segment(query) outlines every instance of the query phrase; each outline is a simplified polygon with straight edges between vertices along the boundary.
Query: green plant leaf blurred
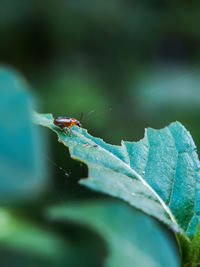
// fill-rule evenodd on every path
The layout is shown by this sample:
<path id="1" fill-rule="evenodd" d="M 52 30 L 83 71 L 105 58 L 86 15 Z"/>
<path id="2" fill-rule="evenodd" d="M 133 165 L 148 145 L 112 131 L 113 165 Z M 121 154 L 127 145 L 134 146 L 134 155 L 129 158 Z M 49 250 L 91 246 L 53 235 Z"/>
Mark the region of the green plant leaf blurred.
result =
<path id="1" fill-rule="evenodd" d="M 17 201 L 24 201 L 28 199 L 36 197 L 43 189 L 46 180 L 44 174 L 44 163 L 43 158 L 40 157 L 42 149 L 44 151 L 44 142 L 37 128 L 32 122 L 33 97 L 30 92 L 29 87 L 21 76 L 13 70 L 4 67 L 0 67 L 0 199 L 1 203 L 14 203 Z"/>
<path id="2" fill-rule="evenodd" d="M 158 117 L 158 111 L 166 111 L 170 114 L 183 109 L 188 111 L 186 112 L 192 112 L 199 111 L 200 106 L 199 105 L 200 97 L 199 93 L 200 85 L 199 71 L 176 66 L 177 67 L 165 68 L 161 68 L 158 70 L 151 68 L 151 70 L 147 70 L 143 73 L 138 76 L 136 84 L 137 84 L 137 100 L 146 112 L 151 112 L 147 116 L 150 114 L 157 115 Z M 133 93 L 130 89 L 130 94 Z M 133 96 L 130 97 L 133 98 Z"/>
<path id="3" fill-rule="evenodd" d="M 29 257 L 29 263 L 34 262 L 36 267 L 40 264 L 39 266 L 64 266 L 64 262 L 67 263 L 71 251 L 70 246 L 67 242 L 52 231 L 34 223 L 10 211 L 5 209 L 0 209 L 0 244 L 1 248 L 7 249 L 9 252 L 20 253 Z M 2 266 L 2 256 L 0 262 Z M 28 266 L 34 266 L 33 264 Z"/>
<path id="4" fill-rule="evenodd" d="M 96 201 L 90 202 L 81 202 L 63 205 L 51 208 L 48 211 L 48 217 L 56 221 L 70 220 L 90 227 L 101 235 L 106 242 L 109 254 L 105 261 L 104 266 L 111 267 L 119 267 L 123 266 L 130 267 L 134 266 L 141 267 L 149 266 L 154 267 L 174 267 L 179 265 L 177 254 L 174 249 L 172 240 L 168 237 L 166 232 L 162 231 L 155 223 L 152 219 L 134 210 L 130 207 L 117 201 Z"/>
<path id="5" fill-rule="evenodd" d="M 35 114 L 35 122 L 42 125 L 50 128 L 58 134 L 60 142 L 69 147 L 70 153 L 73 158 L 80 160 L 87 164 L 89 168 L 89 178 L 81 180 L 81 184 L 85 185 L 93 189 L 122 199 L 128 202 L 133 206 L 154 217 L 166 224 L 177 233 L 177 237 L 181 250 L 181 256 L 188 258 L 183 260 L 188 262 L 190 243 L 194 237 L 197 230 L 199 219 L 199 201 L 200 175 L 199 168 L 200 164 L 196 151 L 196 147 L 190 134 L 181 123 L 177 122 L 173 123 L 161 130 L 155 130 L 151 128 L 146 129 L 144 138 L 138 142 L 126 142 L 122 141 L 121 146 L 110 145 L 106 143 L 101 139 L 92 137 L 85 129 L 74 127 L 72 136 L 66 135 L 53 124 L 53 118 L 51 114 Z M 188 250 L 188 255 L 183 254 L 184 249 Z"/>

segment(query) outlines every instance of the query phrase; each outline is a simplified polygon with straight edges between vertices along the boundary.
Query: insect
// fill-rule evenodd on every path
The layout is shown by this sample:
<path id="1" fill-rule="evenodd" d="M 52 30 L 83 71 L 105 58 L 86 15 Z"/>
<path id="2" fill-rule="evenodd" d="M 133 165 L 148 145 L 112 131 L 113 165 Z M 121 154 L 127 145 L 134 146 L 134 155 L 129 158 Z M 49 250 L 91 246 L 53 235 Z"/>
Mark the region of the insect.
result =
<path id="1" fill-rule="evenodd" d="M 82 127 L 82 124 L 81 123 L 83 119 L 83 113 L 81 113 L 81 117 L 79 122 L 77 119 L 69 117 L 64 117 L 62 116 L 55 119 L 53 123 L 62 130 L 66 133 L 68 133 L 70 130 L 70 134 L 72 133 L 72 129 L 71 128 L 75 125 L 79 126 L 77 127 Z M 93 110 L 89 112 L 86 116 L 88 116 L 93 112 L 94 112 Z"/>
<path id="2" fill-rule="evenodd" d="M 66 133 L 68 133 L 69 129 L 71 134 L 72 132 L 71 128 L 75 125 L 77 125 L 79 127 L 83 126 L 81 124 L 81 120 L 79 121 L 74 118 L 66 117 L 59 117 L 55 119 L 54 120 L 53 124 L 57 126 L 61 129 Z"/>

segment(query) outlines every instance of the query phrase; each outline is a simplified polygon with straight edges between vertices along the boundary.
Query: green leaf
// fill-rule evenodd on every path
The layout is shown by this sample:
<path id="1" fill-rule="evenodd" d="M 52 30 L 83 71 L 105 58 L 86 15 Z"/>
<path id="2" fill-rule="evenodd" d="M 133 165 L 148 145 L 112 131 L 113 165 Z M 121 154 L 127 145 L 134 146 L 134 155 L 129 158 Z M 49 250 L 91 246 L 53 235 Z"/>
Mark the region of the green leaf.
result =
<path id="1" fill-rule="evenodd" d="M 200 99 L 199 90 L 200 79 L 198 72 L 182 67 L 170 68 L 157 70 L 152 68 L 141 75 L 138 75 L 137 82 L 137 100 L 142 106 L 146 112 L 151 110 L 151 115 L 153 112 L 154 116 L 159 111 L 167 111 L 171 113 L 179 108 L 183 108 L 188 111 L 193 110 L 199 110 L 199 103 Z M 184 93 L 180 94 L 180 88 Z M 129 92 L 133 95 L 133 90 Z"/>
<path id="2" fill-rule="evenodd" d="M 195 263 L 200 263 L 200 244 L 199 246 L 200 242 L 200 224 L 199 222 L 198 227 L 196 233 L 192 241 L 191 248 L 191 256 L 192 260 L 190 260 L 194 263 L 193 266 L 196 267 Z"/>
<path id="3" fill-rule="evenodd" d="M 21 216 L 17 215 L 10 211 L 5 209 L 0 209 L 0 245 L 2 251 L 2 248 L 6 249 L 32 257 L 33 259 L 42 260 L 50 264 L 50 263 L 55 264 L 55 263 L 60 264 L 69 257 L 70 246 L 65 240 L 58 236 L 50 230 L 28 221 Z"/>
<path id="4" fill-rule="evenodd" d="M 111 145 L 107 144 L 101 139 L 93 137 L 84 129 L 74 126 L 72 135 L 66 135 L 53 124 L 53 118 L 51 114 L 41 115 L 35 114 L 35 122 L 42 125 L 50 128 L 58 134 L 60 142 L 69 147 L 70 153 L 73 158 L 80 160 L 87 164 L 89 168 L 89 178 L 81 180 L 81 184 L 91 188 L 125 200 L 133 206 L 154 217 L 167 225 L 177 233 L 177 237 L 180 246 L 182 258 L 185 257 L 189 260 L 190 255 L 189 251 L 190 243 L 193 239 L 197 230 L 199 220 L 200 208 L 199 202 L 200 200 L 200 163 L 196 151 L 196 147 L 190 134 L 181 123 L 177 122 L 173 123 L 161 130 L 155 130 L 150 128 L 146 129 L 144 138 L 138 142 L 126 142 L 122 141 L 121 146 Z M 188 250 L 188 256 L 182 254 L 184 249 Z"/>
<path id="5" fill-rule="evenodd" d="M 167 235 L 167 233 L 161 230 L 152 219 L 147 217 L 128 206 L 117 201 L 94 201 L 90 202 L 81 202 L 54 207 L 48 210 L 48 216 L 54 220 L 69 221 L 73 220 L 77 223 L 83 224 L 90 227 L 101 235 L 106 242 L 109 254 L 105 261 L 105 266 L 110 267 L 119 267 L 123 266 L 130 267 L 134 266 L 143 267 L 149 266 L 154 267 L 174 267 L 179 265 L 177 254 L 174 250 L 172 240 Z"/>
<path id="6" fill-rule="evenodd" d="M 44 142 L 38 130 L 32 122 L 32 111 L 34 103 L 33 98 L 30 92 L 29 87 L 23 78 L 16 71 L 6 68 L 0 67 L 0 203 L 16 203 L 16 201 L 23 201 L 38 196 L 38 193 L 42 191 L 46 182 L 44 174 L 44 160 L 40 157 L 42 149 L 44 151 Z"/>

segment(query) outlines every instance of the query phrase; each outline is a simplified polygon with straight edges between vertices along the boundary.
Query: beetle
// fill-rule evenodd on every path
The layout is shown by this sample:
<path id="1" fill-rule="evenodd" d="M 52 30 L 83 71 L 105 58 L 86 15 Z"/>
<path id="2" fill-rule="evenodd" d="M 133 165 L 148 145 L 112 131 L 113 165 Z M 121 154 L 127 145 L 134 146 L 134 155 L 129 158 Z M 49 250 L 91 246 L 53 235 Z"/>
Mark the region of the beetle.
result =
<path id="1" fill-rule="evenodd" d="M 74 118 L 69 117 L 65 117 L 61 116 L 63 117 L 59 117 L 55 119 L 54 120 L 54 125 L 55 125 L 61 129 L 67 134 L 69 129 L 72 134 L 72 132 L 71 128 L 75 125 L 78 125 L 76 126 L 80 127 L 82 126 L 80 121 L 82 120 L 79 121 Z"/>
<path id="2" fill-rule="evenodd" d="M 95 111 L 93 110 L 92 110 L 85 116 L 84 117 L 82 112 L 81 115 L 79 122 L 77 119 L 69 117 L 66 117 L 62 116 L 55 119 L 54 119 L 53 123 L 62 130 L 66 133 L 68 133 L 70 130 L 70 134 L 72 133 L 72 129 L 71 128 L 75 125 L 79 126 L 77 127 L 82 127 L 82 124 L 83 116 L 84 118 L 89 116 L 90 115 Z"/>

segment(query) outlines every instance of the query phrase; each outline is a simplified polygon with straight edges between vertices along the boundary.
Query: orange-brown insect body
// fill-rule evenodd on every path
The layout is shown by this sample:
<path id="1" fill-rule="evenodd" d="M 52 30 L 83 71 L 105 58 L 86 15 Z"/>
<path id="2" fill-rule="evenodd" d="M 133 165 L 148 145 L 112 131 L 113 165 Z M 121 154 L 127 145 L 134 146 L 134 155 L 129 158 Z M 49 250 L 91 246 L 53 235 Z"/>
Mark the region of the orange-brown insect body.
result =
<path id="1" fill-rule="evenodd" d="M 77 120 L 73 118 L 67 117 L 59 117 L 55 119 L 54 120 L 54 124 L 60 128 L 62 129 L 69 128 L 71 129 L 74 125 L 78 125 L 76 126 L 81 127 L 81 123 Z"/>

